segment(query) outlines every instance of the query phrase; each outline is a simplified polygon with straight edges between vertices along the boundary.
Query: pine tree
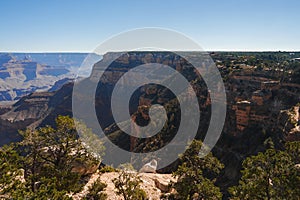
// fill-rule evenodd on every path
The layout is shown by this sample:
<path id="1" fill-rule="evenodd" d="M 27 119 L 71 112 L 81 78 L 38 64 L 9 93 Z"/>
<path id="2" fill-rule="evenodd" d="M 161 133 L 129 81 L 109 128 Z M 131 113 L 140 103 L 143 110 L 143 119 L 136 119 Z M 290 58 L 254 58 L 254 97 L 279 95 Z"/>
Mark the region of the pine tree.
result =
<path id="1" fill-rule="evenodd" d="M 203 157 L 199 157 L 199 153 L 202 146 L 202 141 L 194 140 L 189 147 L 180 158 L 180 164 L 178 168 L 174 173 L 174 177 L 178 177 L 178 181 L 175 183 L 173 183 L 173 187 L 175 188 L 178 193 L 178 199 L 222 199 L 222 194 L 219 189 L 215 184 L 216 179 L 222 168 L 224 167 L 217 158 L 214 157 L 211 152 L 207 156 Z"/>
<path id="2" fill-rule="evenodd" d="M 95 165 L 100 162 L 86 148 L 78 136 L 74 121 L 71 117 L 59 116 L 56 120 L 55 128 L 48 126 L 42 127 L 35 130 L 28 129 L 19 133 L 24 137 L 21 142 L 0 148 L 0 192 L 5 198 L 12 199 L 71 199 L 67 194 L 77 192 L 81 190 L 83 185 L 82 174 L 73 169 L 79 163 L 88 168 Z M 80 130 L 85 133 L 86 140 L 92 134 L 83 124 Z"/>
<path id="3" fill-rule="evenodd" d="M 142 181 L 139 176 L 134 173 L 128 172 L 127 172 L 124 170 L 122 170 L 120 174 L 117 178 L 113 179 L 113 182 L 115 186 L 116 190 L 116 194 L 121 195 L 123 196 L 124 200 L 146 200 L 147 198 L 145 191 L 142 189 L 141 189 L 140 185 L 142 182 Z"/>
<path id="4" fill-rule="evenodd" d="M 293 200 L 299 199 L 300 193 L 299 185 L 300 185 L 300 176 L 299 170 L 295 167 L 295 163 L 293 160 L 293 155 L 290 150 L 286 151 L 282 151 L 276 150 L 273 146 L 264 152 L 261 152 L 254 156 L 249 157 L 245 159 L 242 165 L 243 169 L 242 172 L 242 176 L 238 186 L 231 187 L 229 190 L 232 196 L 232 199 L 289 199 Z M 295 146 L 293 145 L 288 145 L 288 147 Z"/>

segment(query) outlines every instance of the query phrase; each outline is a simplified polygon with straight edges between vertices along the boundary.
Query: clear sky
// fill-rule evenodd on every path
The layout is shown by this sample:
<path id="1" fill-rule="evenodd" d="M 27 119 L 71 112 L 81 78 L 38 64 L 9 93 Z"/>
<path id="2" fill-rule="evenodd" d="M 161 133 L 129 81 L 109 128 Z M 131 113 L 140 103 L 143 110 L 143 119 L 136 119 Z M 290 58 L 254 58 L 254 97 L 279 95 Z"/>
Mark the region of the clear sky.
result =
<path id="1" fill-rule="evenodd" d="M 160 0 L 125 0 L 121 1 L 77 0 L 0 0 L 0 52 L 23 52 L 89 52 L 94 50 L 102 41 L 120 32 L 136 28 L 149 27 L 161 27 L 175 30 L 185 34 L 196 41 L 205 50 L 260 50 L 271 50 L 275 51 L 282 50 L 300 50 L 300 0 L 196 0 L 192 1 Z"/>

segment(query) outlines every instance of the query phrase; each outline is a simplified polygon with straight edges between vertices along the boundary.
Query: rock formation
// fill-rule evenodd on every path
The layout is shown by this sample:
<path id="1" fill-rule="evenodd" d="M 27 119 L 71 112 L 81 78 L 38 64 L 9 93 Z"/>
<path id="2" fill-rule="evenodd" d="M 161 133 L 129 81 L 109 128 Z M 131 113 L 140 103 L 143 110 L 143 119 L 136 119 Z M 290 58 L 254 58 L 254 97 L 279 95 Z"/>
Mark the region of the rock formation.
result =
<path id="1" fill-rule="evenodd" d="M 159 200 L 161 195 L 166 192 L 168 192 L 168 185 L 170 182 L 174 182 L 177 180 L 171 175 L 173 174 L 162 174 L 142 173 L 138 173 L 138 174 L 142 181 L 141 186 L 141 187 L 146 193 L 149 198 L 150 199 L 155 200 Z M 88 187 L 100 176 L 101 181 L 106 183 L 108 185 L 105 189 L 104 193 L 106 193 L 108 197 L 108 200 L 122 200 L 123 198 L 115 193 L 115 189 L 114 185 L 112 181 L 113 179 L 118 177 L 119 173 L 117 172 L 111 172 L 107 173 L 104 173 L 100 175 L 97 173 L 93 174 L 86 185 L 84 187 L 83 191 L 80 192 L 76 194 L 73 194 L 72 197 L 75 200 L 79 200 L 83 198 L 88 192 Z"/>
<path id="2" fill-rule="evenodd" d="M 157 168 L 157 162 L 154 158 L 151 162 L 145 164 L 139 171 L 141 173 L 155 173 Z"/>

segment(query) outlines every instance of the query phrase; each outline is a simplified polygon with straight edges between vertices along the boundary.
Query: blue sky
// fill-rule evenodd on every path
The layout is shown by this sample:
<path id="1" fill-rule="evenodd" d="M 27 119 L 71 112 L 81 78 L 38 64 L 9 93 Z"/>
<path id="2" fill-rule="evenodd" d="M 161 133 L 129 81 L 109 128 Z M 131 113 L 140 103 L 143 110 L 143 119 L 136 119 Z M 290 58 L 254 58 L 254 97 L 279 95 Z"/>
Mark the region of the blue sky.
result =
<path id="1" fill-rule="evenodd" d="M 71 0 L 53 0 L 49 1 L 29 0 L 24 1 L 12 0 L 2 0 L 0 4 L 0 52 L 8 52 L 91 52 L 103 41 L 111 36 L 130 29 L 146 27 L 161 27 L 175 30 L 185 34 L 196 41 L 205 50 L 249 50 L 254 51 L 271 50 L 275 51 L 282 50 L 300 50 L 300 1 L 296 0 L 202 0 L 189 1 L 161 0 L 125 0 L 121 1 Z"/>

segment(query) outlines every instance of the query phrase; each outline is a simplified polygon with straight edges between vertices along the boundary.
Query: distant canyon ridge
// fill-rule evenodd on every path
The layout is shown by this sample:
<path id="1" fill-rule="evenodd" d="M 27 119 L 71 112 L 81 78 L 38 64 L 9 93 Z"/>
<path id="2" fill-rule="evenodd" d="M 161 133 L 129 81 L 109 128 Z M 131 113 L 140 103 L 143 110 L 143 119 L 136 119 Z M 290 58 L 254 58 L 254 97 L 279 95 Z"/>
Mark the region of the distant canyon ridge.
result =
<path id="1" fill-rule="evenodd" d="M 74 78 L 78 69 L 88 54 L 86 53 L 0 53 L 0 104 L 4 104 L 11 103 L 18 100 L 22 97 L 36 91 L 53 91 L 59 89 L 64 84 Z M 101 56 L 94 55 L 97 59 L 101 60 Z"/>

